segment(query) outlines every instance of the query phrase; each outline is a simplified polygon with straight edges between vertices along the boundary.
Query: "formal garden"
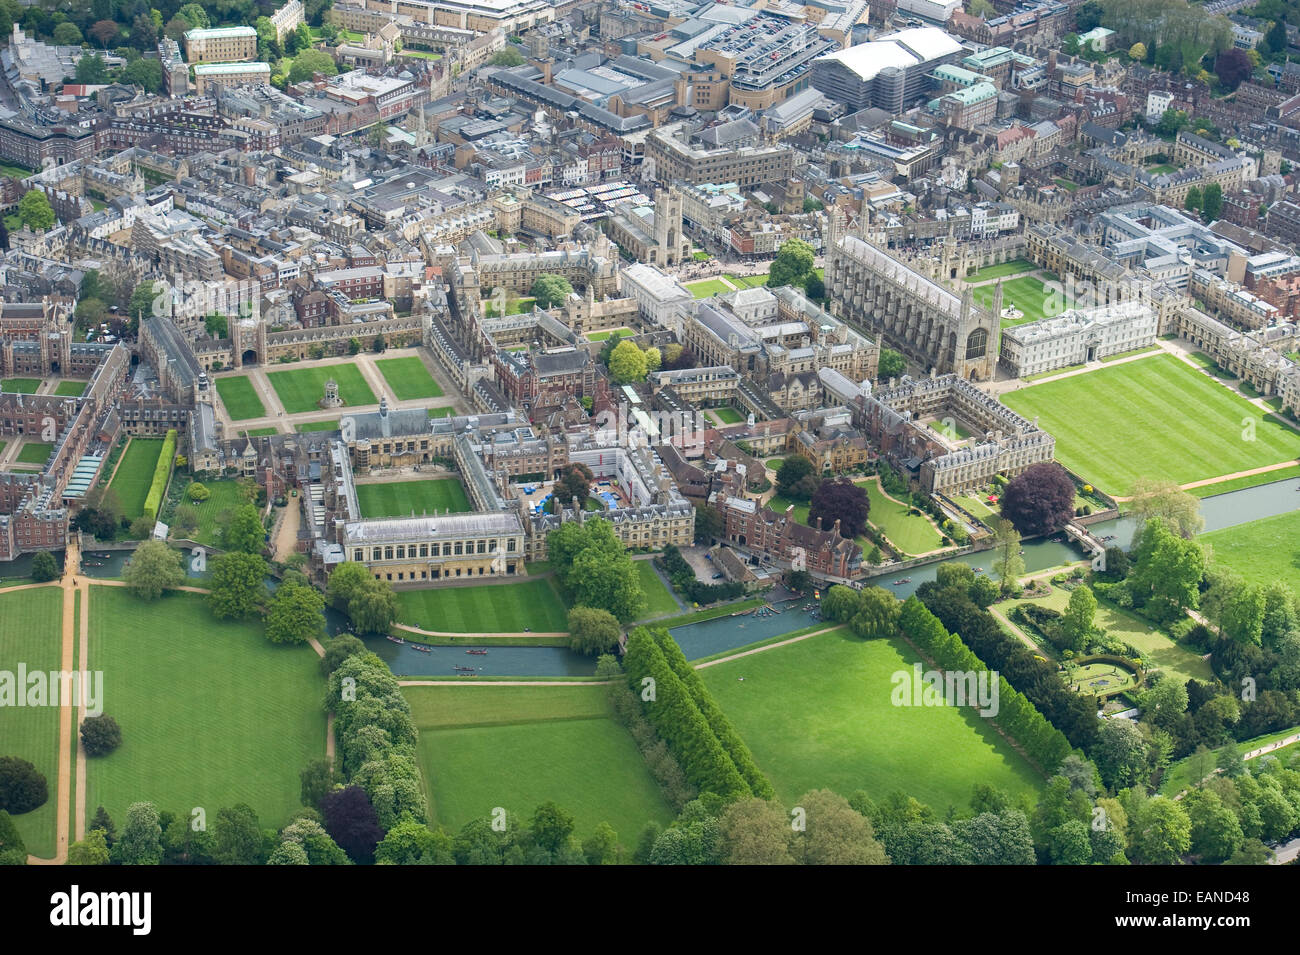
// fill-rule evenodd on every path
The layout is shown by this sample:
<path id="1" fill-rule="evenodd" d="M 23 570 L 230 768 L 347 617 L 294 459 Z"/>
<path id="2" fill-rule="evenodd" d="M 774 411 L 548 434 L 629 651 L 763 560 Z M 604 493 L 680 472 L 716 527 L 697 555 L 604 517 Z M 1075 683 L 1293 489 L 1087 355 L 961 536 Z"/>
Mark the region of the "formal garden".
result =
<path id="1" fill-rule="evenodd" d="M 326 382 L 332 379 L 337 383 L 339 395 L 345 406 L 353 407 L 375 405 L 378 400 L 355 364 L 346 362 L 327 365 L 285 370 L 267 371 L 267 377 L 288 414 L 304 413 L 319 410 Z"/>

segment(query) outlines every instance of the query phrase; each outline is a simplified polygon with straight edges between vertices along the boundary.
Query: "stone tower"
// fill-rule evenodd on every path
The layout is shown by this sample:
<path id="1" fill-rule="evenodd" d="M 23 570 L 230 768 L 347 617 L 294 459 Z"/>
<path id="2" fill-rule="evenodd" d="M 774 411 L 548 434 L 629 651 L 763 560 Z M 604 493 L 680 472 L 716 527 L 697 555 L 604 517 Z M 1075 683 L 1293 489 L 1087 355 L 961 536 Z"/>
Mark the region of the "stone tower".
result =
<path id="1" fill-rule="evenodd" d="M 683 208 L 681 194 L 677 190 L 658 188 L 655 193 L 655 239 L 657 252 L 655 264 L 660 266 L 680 264 L 681 258 Z"/>

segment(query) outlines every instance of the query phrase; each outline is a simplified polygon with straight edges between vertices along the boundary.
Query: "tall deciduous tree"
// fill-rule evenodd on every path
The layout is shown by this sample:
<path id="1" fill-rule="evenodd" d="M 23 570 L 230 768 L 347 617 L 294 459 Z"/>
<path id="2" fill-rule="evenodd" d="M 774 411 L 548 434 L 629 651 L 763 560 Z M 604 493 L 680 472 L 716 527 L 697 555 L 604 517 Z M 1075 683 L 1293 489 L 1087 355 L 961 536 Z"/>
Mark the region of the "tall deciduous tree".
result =
<path id="1" fill-rule="evenodd" d="M 1014 524 L 1003 517 L 995 522 L 995 557 L 992 570 L 999 577 L 999 593 L 1004 595 L 1018 589 L 1018 577 L 1024 573 L 1024 562 L 1020 549 L 1021 537 Z"/>
<path id="2" fill-rule="evenodd" d="M 223 530 L 222 538 L 225 549 L 232 552 L 240 552 L 250 554 L 261 555 L 265 547 L 266 532 L 258 509 L 254 504 L 247 503 L 238 506 L 233 511 L 229 521 Z"/>
<path id="3" fill-rule="evenodd" d="M 1084 649 L 1086 639 L 1092 632 L 1097 602 L 1090 588 L 1081 584 L 1072 592 L 1065 612 L 1061 621 L 1062 630 L 1069 640 L 1071 648 L 1077 651 Z"/>
<path id="4" fill-rule="evenodd" d="M 808 518 L 810 526 L 831 530 L 836 520 L 840 522 L 839 532 L 843 538 L 852 539 L 865 533 L 870 503 L 866 491 L 846 478 L 822 480 L 812 497 Z"/>
<path id="5" fill-rule="evenodd" d="M 799 238 L 792 238 L 785 241 L 780 248 L 772 264 L 767 284 L 771 288 L 789 285 L 803 287 L 809 274 L 814 273 L 815 252 L 811 245 Z"/>
<path id="6" fill-rule="evenodd" d="M 181 586 L 185 580 L 181 554 L 162 541 L 146 541 L 136 549 L 124 574 L 125 581 L 137 597 L 149 601 L 158 599 L 164 591 Z"/>
<path id="7" fill-rule="evenodd" d="M 265 633 L 270 642 L 284 644 L 299 644 L 320 636 L 324 629 L 324 599 L 316 589 L 307 585 L 291 583 L 283 583 L 272 596 L 266 620 Z"/>
<path id="8" fill-rule="evenodd" d="M 1183 538 L 1192 538 L 1204 528 L 1204 521 L 1200 512 L 1200 501 L 1171 481 L 1151 478 L 1141 478 L 1134 482 L 1131 498 L 1126 509 L 1141 522 L 1157 516 L 1162 518 Z"/>
<path id="9" fill-rule="evenodd" d="M 41 232 L 51 229 L 55 222 L 55 215 L 48 198 L 42 189 L 31 189 L 23 195 L 18 204 L 18 211 L 19 217 L 23 224 L 35 231 Z"/>
<path id="10" fill-rule="evenodd" d="M 570 282 L 563 276 L 555 274 L 543 274 L 536 279 L 531 288 L 531 294 L 536 300 L 537 307 L 548 308 L 563 304 L 574 290 Z"/>
<path id="11" fill-rule="evenodd" d="M 349 786 L 327 794 L 321 801 L 321 810 L 326 831 L 354 862 L 361 864 L 370 864 L 374 859 L 375 848 L 384 834 L 373 806 L 364 790 L 357 786 Z"/>
<path id="12" fill-rule="evenodd" d="M 1001 515 L 1012 522 L 1022 535 L 1035 535 L 1059 531 L 1074 515 L 1075 487 L 1064 468 L 1054 462 L 1040 462 L 1030 466 L 1010 481 L 1005 489 L 1000 501 Z"/>
<path id="13" fill-rule="evenodd" d="M 113 859 L 123 865 L 157 865 L 161 863 L 163 854 L 162 831 L 159 812 L 154 804 L 149 802 L 135 802 L 128 807 L 125 824 L 120 835 L 112 847 Z"/>
<path id="14" fill-rule="evenodd" d="M 219 555 L 211 563 L 212 570 L 208 605 L 213 614 L 220 619 L 241 618 L 251 617 L 259 611 L 266 598 L 265 578 L 268 572 L 267 562 L 259 555 L 236 552 Z"/>
<path id="15" fill-rule="evenodd" d="M 568 616 L 568 625 L 570 637 L 570 649 L 588 655 L 596 655 L 608 652 L 617 646 L 622 630 L 618 620 L 606 610 L 581 606 L 570 609 Z"/>
<path id="16" fill-rule="evenodd" d="M 1133 566 L 1126 585 L 1138 606 L 1147 606 L 1158 620 L 1170 619 L 1183 609 L 1196 609 L 1199 599 L 1199 584 L 1205 572 L 1205 553 L 1196 541 L 1184 540 L 1172 531 L 1168 523 L 1161 517 L 1154 517 L 1143 525 L 1136 536 L 1132 550 Z"/>

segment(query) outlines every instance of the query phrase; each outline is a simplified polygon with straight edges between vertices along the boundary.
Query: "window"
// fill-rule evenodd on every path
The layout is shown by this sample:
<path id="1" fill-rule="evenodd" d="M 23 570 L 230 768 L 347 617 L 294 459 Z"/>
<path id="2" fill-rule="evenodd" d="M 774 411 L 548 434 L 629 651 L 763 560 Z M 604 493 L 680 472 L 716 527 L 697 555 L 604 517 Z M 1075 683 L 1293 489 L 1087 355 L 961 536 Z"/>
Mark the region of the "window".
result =
<path id="1" fill-rule="evenodd" d="M 454 545 L 454 554 L 457 556 L 461 556 L 463 553 L 463 545 L 461 541 L 456 541 Z"/>
<path id="2" fill-rule="evenodd" d="M 405 552 L 405 548 L 402 544 L 396 547 L 396 559 L 404 559 L 406 555 Z"/>
<path id="3" fill-rule="evenodd" d="M 361 548 L 354 548 L 354 561 L 360 562 L 364 560 L 363 553 L 364 555 L 364 550 Z"/>
<path id="4" fill-rule="evenodd" d="M 427 557 L 429 550 L 429 544 L 420 544 L 419 547 L 419 557 Z"/>
<path id="5" fill-rule="evenodd" d="M 394 557 L 393 548 L 391 545 L 385 547 L 384 551 L 386 560 L 392 560 Z"/>
<path id="6" fill-rule="evenodd" d="M 507 543 L 507 552 L 516 552 L 516 540 L 512 538 Z"/>
<path id="7" fill-rule="evenodd" d="M 477 541 L 476 553 L 480 554 L 484 554 L 486 551 L 486 541 L 484 540 Z"/>

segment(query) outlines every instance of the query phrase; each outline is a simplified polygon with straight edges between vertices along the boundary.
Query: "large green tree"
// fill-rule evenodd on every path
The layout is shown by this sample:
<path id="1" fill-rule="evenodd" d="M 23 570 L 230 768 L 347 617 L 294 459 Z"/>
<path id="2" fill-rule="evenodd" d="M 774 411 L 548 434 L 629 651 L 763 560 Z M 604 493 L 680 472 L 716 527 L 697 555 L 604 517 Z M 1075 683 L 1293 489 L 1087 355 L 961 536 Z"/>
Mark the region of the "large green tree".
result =
<path id="1" fill-rule="evenodd" d="M 233 510 L 222 532 L 223 545 L 227 551 L 261 555 L 265 547 L 266 531 L 264 527 L 259 509 L 255 505 L 247 503 L 238 506 Z"/>
<path id="2" fill-rule="evenodd" d="M 609 363 L 610 376 L 617 385 L 645 381 L 648 367 L 645 353 L 631 340 L 625 340 L 618 343 L 610 354 Z"/>
<path id="3" fill-rule="evenodd" d="M 570 610 L 568 616 L 568 625 L 570 637 L 570 649 L 588 655 L 596 655 L 609 652 L 618 644 L 622 629 L 617 618 L 606 610 L 589 607 L 577 606 Z"/>
<path id="4" fill-rule="evenodd" d="M 112 847 L 113 860 L 124 865 L 157 865 L 161 863 L 163 854 L 162 831 L 159 812 L 152 802 L 135 802 L 128 807 L 125 825 Z"/>
<path id="5" fill-rule="evenodd" d="M 814 272 L 815 252 L 811 245 L 799 238 L 791 238 L 782 244 L 772 264 L 767 283 L 768 287 L 778 287 L 790 285 L 801 287 L 805 285 L 808 276 Z"/>
<path id="6" fill-rule="evenodd" d="M 182 586 L 186 577 L 180 552 L 170 547 L 164 541 L 145 541 L 137 547 L 125 572 L 125 581 L 135 595 L 144 600 L 156 600 L 167 590 Z"/>
<path id="7" fill-rule="evenodd" d="M 269 569 L 265 560 L 259 555 L 236 552 L 232 552 L 215 557 L 211 563 L 210 592 L 208 596 L 208 605 L 214 616 L 220 619 L 251 617 L 258 614 L 267 597 L 265 580 Z"/>
<path id="8" fill-rule="evenodd" d="M 999 592 L 1004 595 L 1017 590 L 1019 576 L 1024 573 L 1025 566 L 1020 547 L 1021 537 L 1014 524 L 1009 519 L 1001 518 L 995 522 L 994 530 L 995 552 L 993 571 L 999 578 Z"/>
<path id="9" fill-rule="evenodd" d="M 271 598 L 265 626 L 266 637 L 273 643 L 288 644 L 306 643 L 310 638 L 319 638 L 324 631 L 324 599 L 316 589 L 308 585 L 297 583 L 282 583 Z"/>
<path id="10" fill-rule="evenodd" d="M 1163 517 L 1153 517 L 1146 522 L 1138 532 L 1132 549 L 1133 567 L 1127 579 L 1127 587 L 1138 605 L 1147 607 L 1157 620 L 1171 619 L 1184 609 L 1197 609 L 1199 597 L 1198 586 L 1205 573 L 1205 553 L 1195 541 L 1184 539 L 1172 531 Z"/>
<path id="11" fill-rule="evenodd" d="M 51 229 L 55 223 L 55 215 L 48 198 L 43 190 L 37 189 L 31 189 L 23 195 L 18 204 L 18 214 L 22 223 L 34 231 L 41 232 Z"/>
<path id="12" fill-rule="evenodd" d="M 337 67 L 333 59 L 327 54 L 318 50 L 311 49 L 301 51 L 293 60 L 288 76 L 288 82 L 297 83 L 309 80 L 317 73 L 329 77 L 337 74 Z"/>
<path id="13" fill-rule="evenodd" d="M 536 300 L 537 307 L 548 308 L 563 304 L 574 290 L 570 282 L 563 276 L 555 274 L 541 274 L 534 282 L 531 288 L 531 294 Z"/>

